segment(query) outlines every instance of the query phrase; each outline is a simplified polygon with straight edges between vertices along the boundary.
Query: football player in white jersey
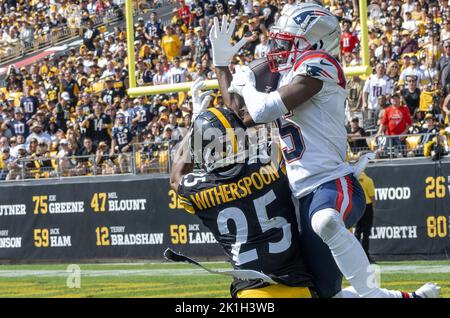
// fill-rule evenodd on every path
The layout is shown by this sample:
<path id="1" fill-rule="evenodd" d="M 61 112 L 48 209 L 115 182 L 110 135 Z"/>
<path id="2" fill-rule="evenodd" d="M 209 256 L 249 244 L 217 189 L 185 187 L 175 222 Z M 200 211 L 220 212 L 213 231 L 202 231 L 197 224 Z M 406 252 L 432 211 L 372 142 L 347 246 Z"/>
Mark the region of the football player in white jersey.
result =
<path id="1" fill-rule="evenodd" d="M 248 112 L 243 118 L 248 125 L 272 122 L 277 119 L 291 191 L 299 199 L 303 246 L 306 261 L 320 296 L 325 297 L 356 295 L 362 297 L 430 297 L 438 295 L 438 287 L 434 284 L 428 284 L 411 294 L 379 288 L 374 278 L 374 272 L 361 245 L 347 228 L 355 224 L 363 213 L 365 198 L 359 182 L 353 175 L 353 169 L 346 161 L 346 131 L 344 127 L 344 104 L 347 94 L 345 77 L 341 66 L 335 57 L 340 51 L 340 27 L 336 18 L 327 10 L 317 4 L 303 3 L 284 12 L 270 33 L 272 49 L 267 56 L 271 70 L 281 74 L 277 91 L 266 93 L 256 91 L 254 73 L 248 68 L 243 67 L 236 71 L 228 91 L 242 96 Z M 234 29 L 234 20 L 229 27 L 223 18 L 221 30 L 216 17 L 210 33 L 214 66 L 227 67 L 232 57 L 245 43 L 244 38 L 233 47 L 229 42 Z M 341 293 L 342 273 L 355 289 Z M 224 99 L 231 100 L 223 88 L 227 75 L 218 77 Z"/>

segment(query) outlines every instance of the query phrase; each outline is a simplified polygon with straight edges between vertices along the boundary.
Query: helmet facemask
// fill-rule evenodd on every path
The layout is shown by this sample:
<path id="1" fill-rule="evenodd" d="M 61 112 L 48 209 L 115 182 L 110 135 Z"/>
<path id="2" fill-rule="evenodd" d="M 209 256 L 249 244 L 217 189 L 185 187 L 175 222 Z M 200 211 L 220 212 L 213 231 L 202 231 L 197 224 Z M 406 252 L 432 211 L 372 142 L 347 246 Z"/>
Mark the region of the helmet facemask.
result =
<path id="1" fill-rule="evenodd" d="M 286 70 L 291 69 L 298 57 L 313 46 L 307 41 L 305 37 L 301 36 L 296 36 L 292 34 L 281 32 L 273 31 L 269 33 L 270 42 L 269 40 L 270 51 L 266 55 L 269 65 L 271 72 L 280 72 Z"/>

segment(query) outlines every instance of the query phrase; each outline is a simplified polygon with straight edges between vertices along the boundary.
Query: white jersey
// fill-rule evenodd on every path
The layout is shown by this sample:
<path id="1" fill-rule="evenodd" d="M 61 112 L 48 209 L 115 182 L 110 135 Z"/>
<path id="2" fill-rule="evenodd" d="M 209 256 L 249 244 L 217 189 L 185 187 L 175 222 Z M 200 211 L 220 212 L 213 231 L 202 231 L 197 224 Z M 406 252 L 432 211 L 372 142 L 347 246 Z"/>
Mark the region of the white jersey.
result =
<path id="1" fill-rule="evenodd" d="M 243 0 L 242 3 L 242 5 L 244 9 L 244 13 L 250 14 L 253 13 L 253 0 Z"/>
<path id="2" fill-rule="evenodd" d="M 293 69 L 283 74 L 279 83 L 279 87 L 289 84 L 295 76 L 300 75 L 313 77 L 323 81 L 323 86 L 320 92 L 277 122 L 280 129 L 280 137 L 283 154 L 287 167 L 287 173 L 293 194 L 298 198 L 302 197 L 312 192 L 323 183 L 339 178 L 352 173 L 353 169 L 346 160 L 347 134 L 345 127 L 345 101 L 347 96 L 346 81 L 341 65 L 337 60 L 324 51 L 309 51 L 300 56 Z"/>
<path id="3" fill-rule="evenodd" d="M 186 68 L 182 67 L 177 68 L 175 66 L 170 68 L 168 72 L 166 74 L 167 82 L 170 84 L 180 83 L 185 82 L 187 81 L 187 77 L 189 74 Z"/>
<path id="4" fill-rule="evenodd" d="M 381 78 L 380 78 L 375 74 L 370 76 L 368 80 L 366 80 L 363 91 L 369 94 L 368 97 L 368 109 L 373 110 L 377 109 L 378 105 L 378 97 L 382 96 L 386 96 L 392 93 L 393 89 L 393 81 L 385 75 Z"/>

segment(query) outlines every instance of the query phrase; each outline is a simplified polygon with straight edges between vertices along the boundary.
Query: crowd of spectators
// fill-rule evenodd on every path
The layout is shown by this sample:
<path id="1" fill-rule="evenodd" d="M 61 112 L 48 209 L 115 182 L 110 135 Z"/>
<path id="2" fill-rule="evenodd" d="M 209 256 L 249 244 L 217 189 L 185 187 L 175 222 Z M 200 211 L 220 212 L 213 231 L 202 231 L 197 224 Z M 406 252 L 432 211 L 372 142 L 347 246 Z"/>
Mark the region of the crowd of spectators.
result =
<path id="1" fill-rule="evenodd" d="M 94 25 L 91 15 L 107 5 L 121 6 L 124 1 L 84 0 L 68 0 L 22 1 L 0 0 L 0 9 L 9 18 L 2 23 L 3 40 L 16 22 L 23 28 L 31 20 L 35 33 L 44 31 L 47 18 L 68 21 L 68 8 L 74 8 L 77 18 L 86 18 L 81 34 L 84 43 L 62 55 L 47 57 L 28 67 L 9 67 L 4 86 L 0 90 L 0 179 L 15 179 L 26 177 L 48 177 L 54 175 L 75 175 L 98 174 L 158 171 L 167 161 L 168 143 L 182 139 L 190 125 L 192 104 L 188 93 L 175 93 L 133 98 L 127 97 L 128 77 L 128 63 L 125 31 L 119 27 L 107 34 Z M 347 79 L 349 94 L 346 107 L 349 136 L 349 151 L 353 155 L 370 148 L 383 156 L 383 136 L 423 132 L 429 135 L 412 138 L 396 137 L 385 143 L 403 147 L 396 155 L 429 155 L 432 151 L 448 149 L 445 139 L 449 113 L 450 89 L 450 9 L 447 0 L 435 1 L 392 0 L 388 1 L 371 0 L 368 9 L 370 63 L 374 70 L 371 76 L 355 76 Z M 234 38 L 251 37 L 251 42 L 240 50 L 230 66 L 231 72 L 237 64 L 244 64 L 265 56 L 269 49 L 268 31 L 283 11 L 295 4 L 295 0 L 180 0 L 172 2 L 175 8 L 170 17 L 162 21 L 154 10 L 135 17 L 136 80 L 139 86 L 169 84 L 192 81 L 198 78 L 211 79 L 215 76 L 210 54 L 209 30 L 213 17 L 225 14 L 238 20 Z M 340 19 L 342 27 L 341 60 L 345 67 L 361 65 L 361 29 L 356 0 L 324 0 L 324 4 Z M 224 106 L 221 96 L 216 91 L 212 105 Z M 362 139 L 370 130 L 375 137 Z M 11 12 L 23 17 L 16 20 Z"/>
<path id="2" fill-rule="evenodd" d="M 0 28 L 0 57 L 6 58 L 11 55 L 14 56 L 23 52 L 28 52 L 41 47 L 47 43 L 55 43 L 61 38 L 65 38 L 78 35 L 88 20 L 98 21 L 102 21 L 105 16 L 120 16 L 120 6 L 124 0 L 89 0 L 85 1 L 71 0 L 33 0 L 29 1 L 19 0 L 0 0 L 0 16 L 2 17 Z"/>
<path id="3" fill-rule="evenodd" d="M 349 127 L 349 136 L 352 153 L 357 153 L 361 148 L 376 150 L 379 156 L 387 156 L 388 147 L 390 157 L 419 156 L 431 156 L 436 159 L 449 151 L 448 135 L 450 131 L 448 127 L 449 117 L 448 103 L 450 99 L 450 11 L 448 0 L 395 0 L 387 1 L 371 0 L 368 7 L 368 15 L 370 63 L 374 71 L 371 76 L 357 76 L 350 78 L 348 83 L 349 93 L 347 112 L 348 119 L 351 123 Z M 342 62 L 344 66 L 360 65 L 360 22 L 354 11 L 346 15 L 351 18 L 342 21 Z M 369 131 L 375 133 L 374 138 L 360 139 L 367 135 Z M 341 1 L 343 12 L 350 7 Z M 386 136 L 399 136 L 404 136 L 386 138 Z"/>

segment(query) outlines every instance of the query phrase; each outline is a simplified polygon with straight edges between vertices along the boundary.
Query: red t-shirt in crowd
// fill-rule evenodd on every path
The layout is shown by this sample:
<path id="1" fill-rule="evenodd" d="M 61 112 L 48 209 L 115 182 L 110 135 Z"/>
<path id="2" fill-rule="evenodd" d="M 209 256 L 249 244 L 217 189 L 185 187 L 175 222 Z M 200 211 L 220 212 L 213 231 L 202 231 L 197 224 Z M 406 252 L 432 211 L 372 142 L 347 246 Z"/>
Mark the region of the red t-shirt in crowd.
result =
<path id="1" fill-rule="evenodd" d="M 407 124 L 412 125 L 412 122 L 409 110 L 406 106 L 394 107 L 396 106 L 390 106 L 385 109 L 383 117 L 381 123 L 386 126 L 386 130 L 385 135 L 399 135 L 405 132 L 406 126 Z"/>
<path id="2" fill-rule="evenodd" d="M 190 25 L 191 15 L 191 13 L 189 8 L 186 4 L 178 9 L 178 18 L 183 20 L 184 24 L 188 26 Z"/>
<path id="3" fill-rule="evenodd" d="M 342 33 L 341 40 L 341 49 L 342 53 L 353 52 L 353 51 L 355 47 L 359 42 L 359 40 L 356 34 L 348 32 L 349 33 Z"/>

